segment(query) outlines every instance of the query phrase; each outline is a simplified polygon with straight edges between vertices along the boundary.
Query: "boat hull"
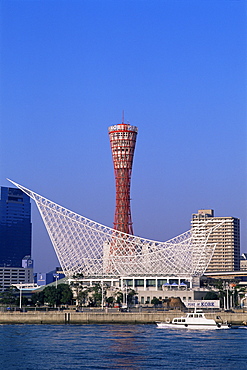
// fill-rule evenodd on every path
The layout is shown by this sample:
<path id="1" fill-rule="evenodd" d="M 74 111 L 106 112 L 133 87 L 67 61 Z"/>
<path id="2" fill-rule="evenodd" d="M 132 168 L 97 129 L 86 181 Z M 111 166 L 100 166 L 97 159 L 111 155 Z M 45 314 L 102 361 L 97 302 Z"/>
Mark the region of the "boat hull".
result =
<path id="1" fill-rule="evenodd" d="M 212 325 L 208 324 L 193 324 L 189 323 L 181 324 L 165 323 L 161 322 L 162 323 L 156 323 L 157 327 L 162 329 L 187 329 L 192 330 L 190 329 L 197 330 L 210 330 L 229 329 L 230 327 L 230 326 L 226 324 L 216 324 Z"/>

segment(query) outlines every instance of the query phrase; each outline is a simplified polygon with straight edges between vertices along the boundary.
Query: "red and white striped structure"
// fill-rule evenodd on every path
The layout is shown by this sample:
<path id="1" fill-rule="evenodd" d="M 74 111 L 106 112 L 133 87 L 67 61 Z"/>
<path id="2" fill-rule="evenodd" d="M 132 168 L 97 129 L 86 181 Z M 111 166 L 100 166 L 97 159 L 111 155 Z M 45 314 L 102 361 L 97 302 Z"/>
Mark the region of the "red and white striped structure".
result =
<path id="1" fill-rule="evenodd" d="M 124 233 L 133 235 L 133 231 L 130 204 L 130 190 L 132 167 L 137 133 L 138 131 L 137 126 L 133 126 L 124 123 L 124 119 L 122 119 L 122 123 L 108 127 L 113 160 L 116 188 L 116 204 L 114 222 L 114 229 Z"/>

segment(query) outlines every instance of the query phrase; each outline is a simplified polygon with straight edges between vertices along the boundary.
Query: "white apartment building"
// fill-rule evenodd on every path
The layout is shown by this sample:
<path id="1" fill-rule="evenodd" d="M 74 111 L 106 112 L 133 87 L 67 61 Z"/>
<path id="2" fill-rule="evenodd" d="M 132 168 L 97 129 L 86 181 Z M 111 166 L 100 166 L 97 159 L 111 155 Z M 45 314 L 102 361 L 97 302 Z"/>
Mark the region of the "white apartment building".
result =
<path id="1" fill-rule="evenodd" d="M 240 271 L 240 219 L 233 217 L 214 217 L 214 211 L 211 209 L 202 209 L 197 211 L 198 213 L 192 215 L 191 226 L 192 229 L 198 228 L 198 230 L 212 227 L 222 224 L 212 232 L 208 240 L 208 243 L 217 244 L 213 255 L 211 261 L 208 266 L 206 272 L 227 271 Z M 207 224 L 204 223 L 210 220 Z"/>

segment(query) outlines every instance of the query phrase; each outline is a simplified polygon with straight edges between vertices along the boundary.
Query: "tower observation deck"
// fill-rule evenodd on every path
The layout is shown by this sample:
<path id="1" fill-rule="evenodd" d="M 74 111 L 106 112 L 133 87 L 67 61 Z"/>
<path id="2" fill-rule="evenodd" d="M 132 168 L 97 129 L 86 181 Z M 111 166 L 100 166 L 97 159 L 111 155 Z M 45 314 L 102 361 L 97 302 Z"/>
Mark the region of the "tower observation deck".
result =
<path id="1" fill-rule="evenodd" d="M 133 235 L 133 231 L 130 204 L 130 189 L 132 168 L 135 146 L 138 128 L 129 124 L 124 123 L 124 118 L 121 124 L 110 126 L 108 129 L 113 160 L 116 189 L 116 204 L 114 220 L 114 229 L 125 233 Z"/>

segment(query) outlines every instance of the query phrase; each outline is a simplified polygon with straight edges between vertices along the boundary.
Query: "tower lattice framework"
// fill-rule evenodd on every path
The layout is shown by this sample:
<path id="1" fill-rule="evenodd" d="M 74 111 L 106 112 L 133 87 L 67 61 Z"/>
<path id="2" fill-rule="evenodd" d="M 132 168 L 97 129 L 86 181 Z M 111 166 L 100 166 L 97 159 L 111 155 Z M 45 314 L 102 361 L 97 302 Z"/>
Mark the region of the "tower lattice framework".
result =
<path id="1" fill-rule="evenodd" d="M 108 128 L 112 153 L 116 187 L 116 204 L 114 220 L 114 229 L 133 236 L 133 230 L 130 203 L 130 190 L 132 167 L 137 134 L 138 130 L 137 127 L 129 124 L 125 124 L 123 119 L 121 124 L 114 125 Z"/>

